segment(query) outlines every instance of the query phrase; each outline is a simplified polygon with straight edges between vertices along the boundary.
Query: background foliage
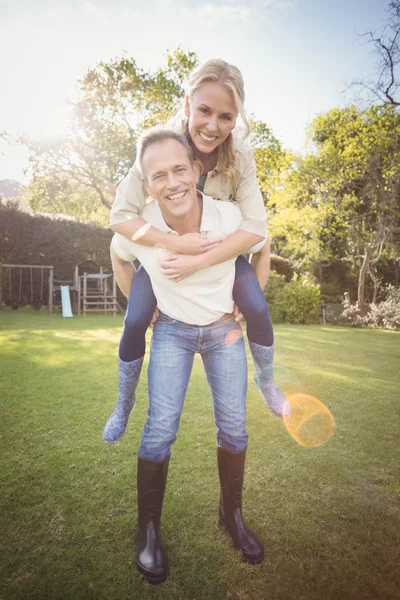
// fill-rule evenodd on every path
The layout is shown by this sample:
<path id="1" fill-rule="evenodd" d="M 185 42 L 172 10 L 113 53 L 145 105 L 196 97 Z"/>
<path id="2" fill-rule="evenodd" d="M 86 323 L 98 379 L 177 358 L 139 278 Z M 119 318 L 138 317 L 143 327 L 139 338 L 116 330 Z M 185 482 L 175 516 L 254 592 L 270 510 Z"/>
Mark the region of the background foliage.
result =
<path id="1" fill-rule="evenodd" d="M 248 141 L 254 148 L 258 178 L 268 212 L 273 254 L 272 267 L 285 281 L 271 277 L 267 293 L 272 301 L 292 302 L 288 296 L 296 290 L 299 301 L 306 280 L 319 284 L 320 299 L 326 302 L 340 302 L 347 291 L 364 318 L 370 303 L 377 304 L 383 299 L 386 284 L 398 286 L 400 282 L 400 113 L 397 99 L 398 85 L 400 18 L 400 1 L 392 0 L 388 7 L 388 21 L 381 33 L 367 32 L 367 37 L 382 68 L 374 87 L 370 82 L 354 82 L 365 90 L 374 91 L 373 102 L 333 109 L 314 118 L 308 130 L 310 145 L 306 155 L 296 155 L 284 148 L 267 125 L 251 116 L 252 131 Z M 178 48 L 167 54 L 166 64 L 152 72 L 143 70 L 134 59 L 122 56 L 88 69 L 79 82 L 79 97 L 73 108 L 70 132 L 64 139 L 50 142 L 21 138 L 30 151 L 29 173 L 31 182 L 25 190 L 24 202 L 36 213 L 64 214 L 74 217 L 75 221 L 106 226 L 117 185 L 134 161 L 136 138 L 148 126 L 167 122 L 178 110 L 185 92 L 186 78 L 199 61 L 195 53 Z M 50 234 L 51 225 L 46 226 L 42 238 L 28 232 L 27 217 L 20 217 L 21 234 L 14 233 L 14 239 L 24 239 L 24 246 L 16 250 L 2 240 L 0 259 L 4 261 L 49 262 L 62 274 L 69 272 L 76 261 L 86 255 L 109 267 L 108 245 L 112 232 L 64 222 L 62 231 Z M 309 320 L 276 307 L 276 318 Z M 303 276 L 284 291 L 296 272 Z M 36 230 L 44 226 L 40 219 L 33 222 Z M 382 82 L 393 83 L 384 89 Z"/>

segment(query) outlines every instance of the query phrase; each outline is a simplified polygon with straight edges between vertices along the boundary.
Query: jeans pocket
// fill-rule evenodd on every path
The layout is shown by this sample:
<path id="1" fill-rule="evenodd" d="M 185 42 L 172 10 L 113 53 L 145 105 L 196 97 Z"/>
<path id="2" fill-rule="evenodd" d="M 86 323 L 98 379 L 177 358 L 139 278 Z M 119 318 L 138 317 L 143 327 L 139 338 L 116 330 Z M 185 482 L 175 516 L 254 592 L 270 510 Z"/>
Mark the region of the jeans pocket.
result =
<path id="1" fill-rule="evenodd" d="M 160 323 L 168 323 L 172 324 L 176 323 L 176 320 L 173 319 L 163 313 L 160 312 L 156 322 L 155 324 Z"/>

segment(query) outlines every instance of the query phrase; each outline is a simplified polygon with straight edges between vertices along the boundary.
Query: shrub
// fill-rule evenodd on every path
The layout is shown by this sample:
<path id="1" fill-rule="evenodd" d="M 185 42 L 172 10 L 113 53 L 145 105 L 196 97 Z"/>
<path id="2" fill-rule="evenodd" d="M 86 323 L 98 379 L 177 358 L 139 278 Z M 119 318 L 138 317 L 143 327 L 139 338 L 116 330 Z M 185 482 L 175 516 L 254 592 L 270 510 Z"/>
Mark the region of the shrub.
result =
<path id="1" fill-rule="evenodd" d="M 398 302 L 390 296 L 387 300 L 378 304 L 370 304 L 370 311 L 365 319 L 367 323 L 376 328 L 394 330 L 400 330 L 400 298 Z"/>
<path id="2" fill-rule="evenodd" d="M 299 278 L 295 278 L 278 291 L 273 302 L 271 314 L 275 314 L 277 320 L 294 324 L 307 324 L 317 322 L 319 317 L 320 291 L 319 285 L 312 282 L 304 276 Z"/>
<path id="3" fill-rule="evenodd" d="M 264 295 L 268 303 L 271 305 L 274 303 L 277 293 L 286 285 L 285 282 L 284 276 L 279 274 L 272 270 L 271 269 L 267 285 L 264 291 Z"/>
<path id="4" fill-rule="evenodd" d="M 388 284 L 386 287 L 386 300 L 390 300 L 400 304 L 400 287 L 395 287 L 394 285 Z"/>
<path id="5" fill-rule="evenodd" d="M 271 318 L 273 322 L 278 322 L 282 320 L 282 316 L 279 310 L 275 306 L 275 301 L 276 297 L 281 290 L 285 287 L 285 280 L 284 276 L 279 274 L 272 270 L 271 270 L 267 286 L 264 292 L 265 297 L 269 305 Z"/>
<path id="6" fill-rule="evenodd" d="M 386 300 L 377 304 L 370 304 L 366 315 L 359 310 L 357 305 L 353 305 L 345 309 L 338 318 L 333 321 L 342 325 L 347 325 L 355 327 L 371 326 L 375 328 L 394 330 L 400 330 L 400 289 L 390 284 L 386 288 Z"/>
<path id="7" fill-rule="evenodd" d="M 345 325 L 353 327 L 361 327 L 366 326 L 367 322 L 365 314 L 360 311 L 357 305 L 352 305 L 344 310 L 335 320 L 335 322 L 341 325 Z"/>

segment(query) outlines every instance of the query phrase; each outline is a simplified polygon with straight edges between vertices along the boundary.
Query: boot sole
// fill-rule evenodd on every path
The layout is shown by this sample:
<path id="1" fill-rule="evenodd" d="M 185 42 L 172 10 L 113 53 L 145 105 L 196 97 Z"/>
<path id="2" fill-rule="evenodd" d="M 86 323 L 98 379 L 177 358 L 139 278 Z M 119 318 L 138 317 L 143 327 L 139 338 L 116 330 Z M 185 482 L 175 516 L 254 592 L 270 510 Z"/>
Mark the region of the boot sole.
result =
<path id="1" fill-rule="evenodd" d="M 168 573 L 167 573 L 163 576 L 159 576 L 153 575 L 145 569 L 136 561 L 137 568 L 140 573 L 142 576 L 147 582 L 151 584 L 156 585 L 163 583 L 167 578 L 168 577 Z"/>
<path id="2" fill-rule="evenodd" d="M 223 528 L 228 534 L 232 541 L 236 549 L 237 549 L 241 552 L 244 559 L 247 562 L 254 565 L 259 564 L 263 561 L 265 557 L 265 553 L 264 552 L 258 557 L 252 557 L 248 555 L 237 545 L 233 539 L 231 534 L 224 521 L 220 518 L 219 519 L 219 526 Z"/>

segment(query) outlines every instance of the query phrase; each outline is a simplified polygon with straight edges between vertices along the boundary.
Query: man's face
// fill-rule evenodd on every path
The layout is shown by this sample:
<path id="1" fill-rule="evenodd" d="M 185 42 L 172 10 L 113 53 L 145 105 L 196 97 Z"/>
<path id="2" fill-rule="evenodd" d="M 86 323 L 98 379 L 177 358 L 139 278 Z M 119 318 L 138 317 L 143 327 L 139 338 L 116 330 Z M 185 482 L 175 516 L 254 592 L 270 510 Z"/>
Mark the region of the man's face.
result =
<path id="1" fill-rule="evenodd" d="M 199 164 L 191 165 L 186 149 L 182 144 L 172 138 L 153 144 L 147 148 L 143 157 L 142 163 L 146 178 L 144 183 L 149 194 L 153 196 L 158 202 L 165 219 L 168 223 L 169 218 L 182 219 L 189 214 L 193 207 L 198 201 L 196 185 L 199 179 Z"/>

